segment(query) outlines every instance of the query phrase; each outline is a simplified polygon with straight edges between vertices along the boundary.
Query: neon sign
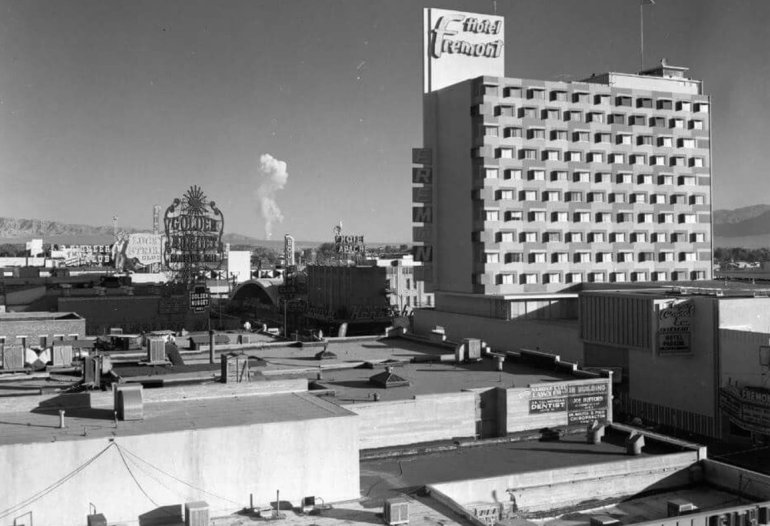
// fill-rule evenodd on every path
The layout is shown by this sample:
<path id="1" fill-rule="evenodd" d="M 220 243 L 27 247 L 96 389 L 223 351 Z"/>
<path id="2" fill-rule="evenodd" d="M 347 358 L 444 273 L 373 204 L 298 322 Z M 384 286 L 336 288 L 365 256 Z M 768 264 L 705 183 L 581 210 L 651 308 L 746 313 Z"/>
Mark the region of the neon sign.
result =
<path id="1" fill-rule="evenodd" d="M 177 270 L 186 265 L 211 270 L 219 268 L 223 260 L 223 249 L 222 236 L 224 225 L 224 218 L 214 201 L 209 201 L 199 186 L 191 186 L 182 198 L 175 199 L 165 212 L 164 220 L 166 239 L 164 254 L 165 263 L 169 268 Z"/>
<path id="2" fill-rule="evenodd" d="M 473 42 L 459 38 L 455 39 L 449 38 L 464 33 L 470 33 L 476 35 L 499 35 L 502 28 L 502 20 L 481 19 L 458 13 L 441 17 L 432 31 L 432 38 L 431 53 L 434 58 L 439 58 L 444 54 L 460 54 L 475 57 L 497 58 L 501 56 L 504 43 L 502 39 L 485 42 Z"/>

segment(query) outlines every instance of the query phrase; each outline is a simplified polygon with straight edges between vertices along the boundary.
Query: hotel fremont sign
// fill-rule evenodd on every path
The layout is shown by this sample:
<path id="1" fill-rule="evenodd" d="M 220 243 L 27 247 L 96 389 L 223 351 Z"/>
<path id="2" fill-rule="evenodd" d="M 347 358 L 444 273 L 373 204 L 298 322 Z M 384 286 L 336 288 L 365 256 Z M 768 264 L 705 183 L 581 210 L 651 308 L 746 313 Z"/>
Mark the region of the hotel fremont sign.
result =
<path id="1" fill-rule="evenodd" d="M 504 77 L 504 21 L 502 17 L 429 8 L 424 10 L 424 92 L 428 93 L 462 81 L 484 75 Z"/>
<path id="2" fill-rule="evenodd" d="M 222 237 L 224 222 L 222 213 L 217 207 L 214 201 L 209 201 L 199 186 L 191 186 L 181 198 L 176 198 L 165 212 L 164 220 L 166 240 L 164 254 L 164 261 L 167 267 L 173 270 L 184 268 L 195 268 L 203 270 L 212 270 L 220 267 L 223 259 L 223 248 Z"/>

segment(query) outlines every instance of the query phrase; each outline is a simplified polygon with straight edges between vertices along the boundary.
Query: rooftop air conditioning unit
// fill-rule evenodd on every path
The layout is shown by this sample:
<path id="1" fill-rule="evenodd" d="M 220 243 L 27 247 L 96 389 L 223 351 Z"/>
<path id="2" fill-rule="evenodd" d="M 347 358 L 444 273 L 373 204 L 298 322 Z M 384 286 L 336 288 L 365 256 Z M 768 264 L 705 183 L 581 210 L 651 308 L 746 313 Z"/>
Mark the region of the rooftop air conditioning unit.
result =
<path id="1" fill-rule="evenodd" d="M 409 523 L 409 500 L 403 497 L 396 497 L 385 500 L 383 512 L 385 523 L 390 526 Z"/>
<path id="2" fill-rule="evenodd" d="M 185 503 L 185 517 L 184 526 L 209 526 L 209 505 L 204 501 L 196 501 Z"/>
<path id="3" fill-rule="evenodd" d="M 68 367 L 72 364 L 73 358 L 73 349 L 71 343 L 63 344 L 63 342 L 54 342 L 52 349 L 52 365 L 56 367 Z"/>
<path id="4" fill-rule="evenodd" d="M 2 365 L 3 369 L 8 370 L 22 369 L 24 367 L 25 355 L 25 351 L 22 345 L 14 344 L 4 344 L 0 349 L 2 349 Z"/>
<path id="5" fill-rule="evenodd" d="M 166 359 L 165 354 L 165 338 L 150 338 L 147 342 L 147 361 L 151 364 L 165 363 Z"/>
<path id="6" fill-rule="evenodd" d="M 667 517 L 676 517 L 681 515 L 685 515 L 694 511 L 698 509 L 692 502 L 682 499 L 672 499 L 667 502 Z"/>

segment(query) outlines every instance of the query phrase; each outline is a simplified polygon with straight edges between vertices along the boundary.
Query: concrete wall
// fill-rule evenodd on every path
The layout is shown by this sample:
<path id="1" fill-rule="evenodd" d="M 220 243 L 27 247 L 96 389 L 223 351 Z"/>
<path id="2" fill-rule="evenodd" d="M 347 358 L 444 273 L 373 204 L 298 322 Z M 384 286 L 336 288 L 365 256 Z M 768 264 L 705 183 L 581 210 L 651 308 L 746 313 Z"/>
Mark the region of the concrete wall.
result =
<path id="1" fill-rule="evenodd" d="M 460 341 L 464 338 L 482 338 L 494 351 L 517 350 L 523 347 L 536 348 L 559 355 L 566 360 L 582 363 L 583 357 L 583 347 L 577 322 L 564 321 L 504 320 L 444 312 L 436 310 L 423 309 L 415 311 L 413 333 L 427 337 L 435 326 L 441 326 L 445 328 L 448 340 Z"/>
<path id="2" fill-rule="evenodd" d="M 508 489 L 514 496 L 519 510 L 531 512 L 569 507 L 589 500 L 598 500 L 628 496 L 645 490 L 670 488 L 688 484 L 690 480 L 689 468 L 698 460 L 698 452 L 687 452 L 660 456 L 631 458 L 627 460 L 510 475 L 490 478 L 459 481 L 431 485 L 462 505 L 475 502 L 497 502 L 508 499 Z"/>
<path id="3" fill-rule="evenodd" d="M 764 382 L 766 373 L 760 365 L 759 347 L 770 345 L 770 334 L 766 333 L 726 329 L 719 329 L 719 338 L 720 386 L 726 386 L 730 380 L 737 381 L 740 385 L 757 386 L 762 386 Z"/>
<path id="4" fill-rule="evenodd" d="M 705 459 L 701 464 L 705 481 L 718 487 L 733 492 L 737 489 L 741 494 L 750 496 L 759 500 L 766 500 L 770 499 L 770 475 L 763 474 L 734 466 L 710 459 Z"/>
<path id="5" fill-rule="evenodd" d="M 142 493 L 128 471 L 117 449 L 105 438 L 0 446 L 0 473 L 12 474 L 12 483 L 5 484 L 0 495 L 0 510 L 11 508 L 77 469 L 104 449 L 109 448 L 90 465 L 65 483 L 16 513 L 0 518 L 1 526 L 13 524 L 13 519 L 32 509 L 34 524 L 64 526 L 84 524 L 90 503 L 111 522 L 118 521 L 136 521 L 138 516 L 159 507 L 197 500 L 208 501 L 213 516 L 235 512 L 249 504 L 249 494 L 253 492 L 255 504 L 262 505 L 275 500 L 276 490 L 280 490 L 280 498 L 298 506 L 302 497 L 315 495 L 329 502 L 359 498 L 358 431 L 356 416 L 337 417 L 267 424 L 204 429 L 114 438 L 116 444 L 142 459 L 145 463 L 124 452 L 134 477 L 155 503 Z M 183 484 L 157 470 L 161 470 L 190 484 Z"/>
<path id="6" fill-rule="evenodd" d="M 456 437 L 471 437 L 476 435 L 476 392 L 461 392 L 448 394 L 416 396 L 414 399 L 389 402 L 360 403 L 343 406 L 347 409 L 359 415 L 359 425 L 360 449 L 369 449 L 449 439 Z"/>
<path id="7" fill-rule="evenodd" d="M 719 298 L 719 327 L 756 332 L 767 332 L 770 328 L 770 298 Z"/>

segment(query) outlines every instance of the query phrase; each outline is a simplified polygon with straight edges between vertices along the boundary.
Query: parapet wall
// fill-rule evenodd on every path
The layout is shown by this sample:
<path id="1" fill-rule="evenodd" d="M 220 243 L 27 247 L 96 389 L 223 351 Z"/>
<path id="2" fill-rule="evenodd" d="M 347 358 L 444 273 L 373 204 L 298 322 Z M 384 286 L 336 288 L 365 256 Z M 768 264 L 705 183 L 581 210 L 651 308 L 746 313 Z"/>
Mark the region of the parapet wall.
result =
<path id="1" fill-rule="evenodd" d="M 711 484 L 729 491 L 736 491 L 737 488 L 739 494 L 749 496 L 758 500 L 770 500 L 770 475 L 759 473 L 710 459 L 706 459 L 701 464 L 705 481 Z"/>

